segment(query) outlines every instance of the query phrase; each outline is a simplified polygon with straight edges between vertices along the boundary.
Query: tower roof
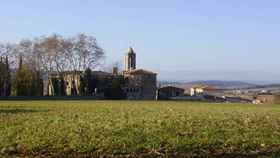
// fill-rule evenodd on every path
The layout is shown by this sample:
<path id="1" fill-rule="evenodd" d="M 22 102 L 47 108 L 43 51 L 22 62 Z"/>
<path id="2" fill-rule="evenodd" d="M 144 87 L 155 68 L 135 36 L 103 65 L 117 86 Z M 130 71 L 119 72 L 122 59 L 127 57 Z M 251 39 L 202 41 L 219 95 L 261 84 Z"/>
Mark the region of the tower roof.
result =
<path id="1" fill-rule="evenodd" d="M 135 54 L 135 53 L 132 47 L 129 47 L 128 52 L 128 54 Z"/>

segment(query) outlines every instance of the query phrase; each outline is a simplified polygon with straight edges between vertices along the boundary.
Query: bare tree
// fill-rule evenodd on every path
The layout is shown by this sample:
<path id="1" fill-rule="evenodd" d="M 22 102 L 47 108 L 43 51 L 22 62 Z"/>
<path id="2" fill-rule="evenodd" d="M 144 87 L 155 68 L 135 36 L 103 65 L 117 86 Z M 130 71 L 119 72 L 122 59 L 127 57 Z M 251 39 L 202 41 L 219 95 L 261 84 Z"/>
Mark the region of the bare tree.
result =
<path id="1" fill-rule="evenodd" d="M 100 64 L 100 62 L 104 56 L 104 50 L 98 45 L 96 40 L 93 36 L 89 36 L 84 34 L 78 34 L 78 35 L 72 38 L 65 39 L 64 42 L 65 54 L 64 52 L 65 58 L 69 63 L 68 68 L 68 69 L 72 71 L 83 71 L 89 68 L 93 69 Z"/>
<path id="2" fill-rule="evenodd" d="M 0 44 L 0 57 L 8 57 L 9 59 L 9 65 L 13 68 L 15 68 L 17 66 L 16 57 L 15 52 L 14 54 L 15 45 L 9 44 L 10 43 L 6 44 L 2 44 L 4 43 Z"/>
<path id="3" fill-rule="evenodd" d="M 40 61 L 42 65 L 43 70 L 47 72 L 51 72 L 55 71 L 58 72 L 62 72 L 63 70 L 62 65 L 63 67 L 63 63 L 61 63 L 61 57 L 63 57 L 62 50 L 62 44 L 63 40 L 61 36 L 55 34 L 55 35 L 50 36 L 48 37 L 44 37 L 38 41 L 37 40 L 36 47 L 36 51 L 39 55 Z"/>
<path id="4" fill-rule="evenodd" d="M 65 69 L 63 68 L 64 64 L 61 59 L 63 58 L 62 48 L 63 38 L 60 36 L 55 34 L 47 37 L 42 37 L 38 39 L 35 40 L 34 45 L 34 58 L 37 58 L 38 62 L 38 67 L 40 67 L 41 72 L 44 72 L 42 74 L 48 78 L 48 82 L 51 86 L 51 89 L 53 95 L 54 93 L 52 79 L 48 77 L 53 73 L 57 73 L 60 77 L 62 73 Z"/>
<path id="5" fill-rule="evenodd" d="M 19 44 L 15 45 L 13 53 L 17 61 L 18 61 L 20 57 L 21 57 L 24 62 L 24 63 L 28 65 L 29 69 L 34 70 L 39 70 L 39 68 L 37 66 L 38 61 L 37 60 L 36 55 L 34 51 L 34 42 L 28 39 L 24 39 L 19 42 Z"/>
<path id="6" fill-rule="evenodd" d="M 95 69 L 101 62 L 104 56 L 104 52 L 102 48 L 98 46 L 96 39 L 92 36 L 87 35 L 83 34 L 79 34 L 73 37 L 68 38 L 64 38 L 60 35 L 54 34 L 54 35 L 37 38 L 31 40 L 29 39 L 25 39 L 16 44 L 11 45 L 9 44 L 0 44 L 0 56 L 5 56 L 9 57 L 10 64 L 12 68 L 16 68 L 20 65 L 19 62 L 20 57 L 28 67 L 28 68 L 35 72 L 42 72 L 38 75 L 43 75 L 46 77 L 52 73 L 56 73 L 59 77 L 63 77 L 64 71 L 71 71 L 75 73 L 79 71 L 84 71 L 88 68 Z M 49 77 L 49 83 L 52 84 L 50 79 Z"/>

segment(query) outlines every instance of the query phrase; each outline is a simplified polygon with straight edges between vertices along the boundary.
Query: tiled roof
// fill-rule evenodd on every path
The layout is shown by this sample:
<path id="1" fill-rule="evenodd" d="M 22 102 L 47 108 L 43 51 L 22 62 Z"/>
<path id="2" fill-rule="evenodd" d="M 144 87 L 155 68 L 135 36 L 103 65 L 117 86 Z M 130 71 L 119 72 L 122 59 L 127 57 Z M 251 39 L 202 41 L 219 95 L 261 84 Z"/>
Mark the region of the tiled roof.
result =
<path id="1" fill-rule="evenodd" d="M 154 72 L 142 69 L 135 69 L 137 70 L 133 70 L 125 72 L 125 73 L 134 74 L 156 74 L 158 73 L 154 73 Z"/>
<path id="2" fill-rule="evenodd" d="M 111 73 L 110 73 L 102 71 L 92 71 L 92 74 L 95 75 L 101 75 L 108 76 L 113 74 Z"/>
<path id="3" fill-rule="evenodd" d="M 168 88 L 180 90 L 185 90 L 185 89 L 177 87 L 171 86 L 167 86 L 159 88 L 162 89 L 168 89 Z"/>
<path id="4" fill-rule="evenodd" d="M 197 89 L 198 88 L 208 90 L 213 90 L 217 89 L 213 86 L 201 85 L 197 85 L 190 87 L 193 88 Z"/>

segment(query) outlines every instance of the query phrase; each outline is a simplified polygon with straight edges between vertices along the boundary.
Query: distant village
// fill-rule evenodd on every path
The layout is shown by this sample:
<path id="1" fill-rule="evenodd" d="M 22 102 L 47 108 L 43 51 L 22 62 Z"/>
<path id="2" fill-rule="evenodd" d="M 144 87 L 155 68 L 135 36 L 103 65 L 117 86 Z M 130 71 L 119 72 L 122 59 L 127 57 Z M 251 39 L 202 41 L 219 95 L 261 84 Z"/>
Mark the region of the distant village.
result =
<path id="1" fill-rule="evenodd" d="M 228 103 L 241 103 L 264 104 L 269 104 L 280 103 L 280 85 L 272 85 L 241 88 L 221 89 L 211 85 L 203 84 L 198 84 L 185 87 L 184 85 L 166 85 L 158 90 L 161 91 L 161 95 L 162 99 L 177 100 L 203 101 L 205 102 Z"/>
<path id="2" fill-rule="evenodd" d="M 9 45 L 0 45 L 0 98 L 29 97 L 61 97 L 65 96 L 80 97 L 89 97 L 93 99 L 117 99 L 140 100 L 182 100 L 212 102 L 239 103 L 251 103 L 255 104 L 270 103 L 278 103 L 280 100 L 280 86 L 276 85 L 268 87 L 229 88 L 225 89 L 209 84 L 193 84 L 188 86 L 175 84 L 163 84 L 157 80 L 157 73 L 137 67 L 136 53 L 131 46 L 124 54 L 124 61 L 123 70 L 116 66 L 113 66 L 111 72 L 97 71 L 90 68 L 94 62 L 95 65 L 102 57 L 104 52 L 97 44 L 93 37 L 81 34 L 73 38 L 66 39 L 56 35 L 43 38 L 37 41 L 23 41 L 19 44 L 13 47 Z M 17 55 L 11 58 L 11 55 Z"/>

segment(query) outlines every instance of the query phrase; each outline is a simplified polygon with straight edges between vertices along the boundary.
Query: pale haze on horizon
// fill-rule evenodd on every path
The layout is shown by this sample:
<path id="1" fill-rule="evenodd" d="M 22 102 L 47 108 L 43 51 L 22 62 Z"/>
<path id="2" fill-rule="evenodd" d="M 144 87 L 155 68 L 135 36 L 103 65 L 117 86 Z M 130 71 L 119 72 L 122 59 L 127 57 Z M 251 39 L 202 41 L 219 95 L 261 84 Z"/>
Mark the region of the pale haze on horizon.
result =
<path id="1" fill-rule="evenodd" d="M 112 0 L 97 1 L 93 0 L 50 0 L 46 1 L 30 0 L 21 1 L 15 0 L 2 0 L 0 7 L 0 42 L 16 42 L 24 38 L 32 38 L 57 33 L 67 37 L 83 32 L 95 36 L 98 42 L 106 52 L 106 64 L 123 61 L 123 55 L 131 45 L 137 54 L 137 67 L 159 72 L 159 80 L 236 80 L 258 82 L 280 82 L 280 43 L 280 20 L 280 1 L 274 0 L 236 0 L 232 1 L 212 0 L 143 0 L 139 1 L 121 0 L 116 1 Z"/>

